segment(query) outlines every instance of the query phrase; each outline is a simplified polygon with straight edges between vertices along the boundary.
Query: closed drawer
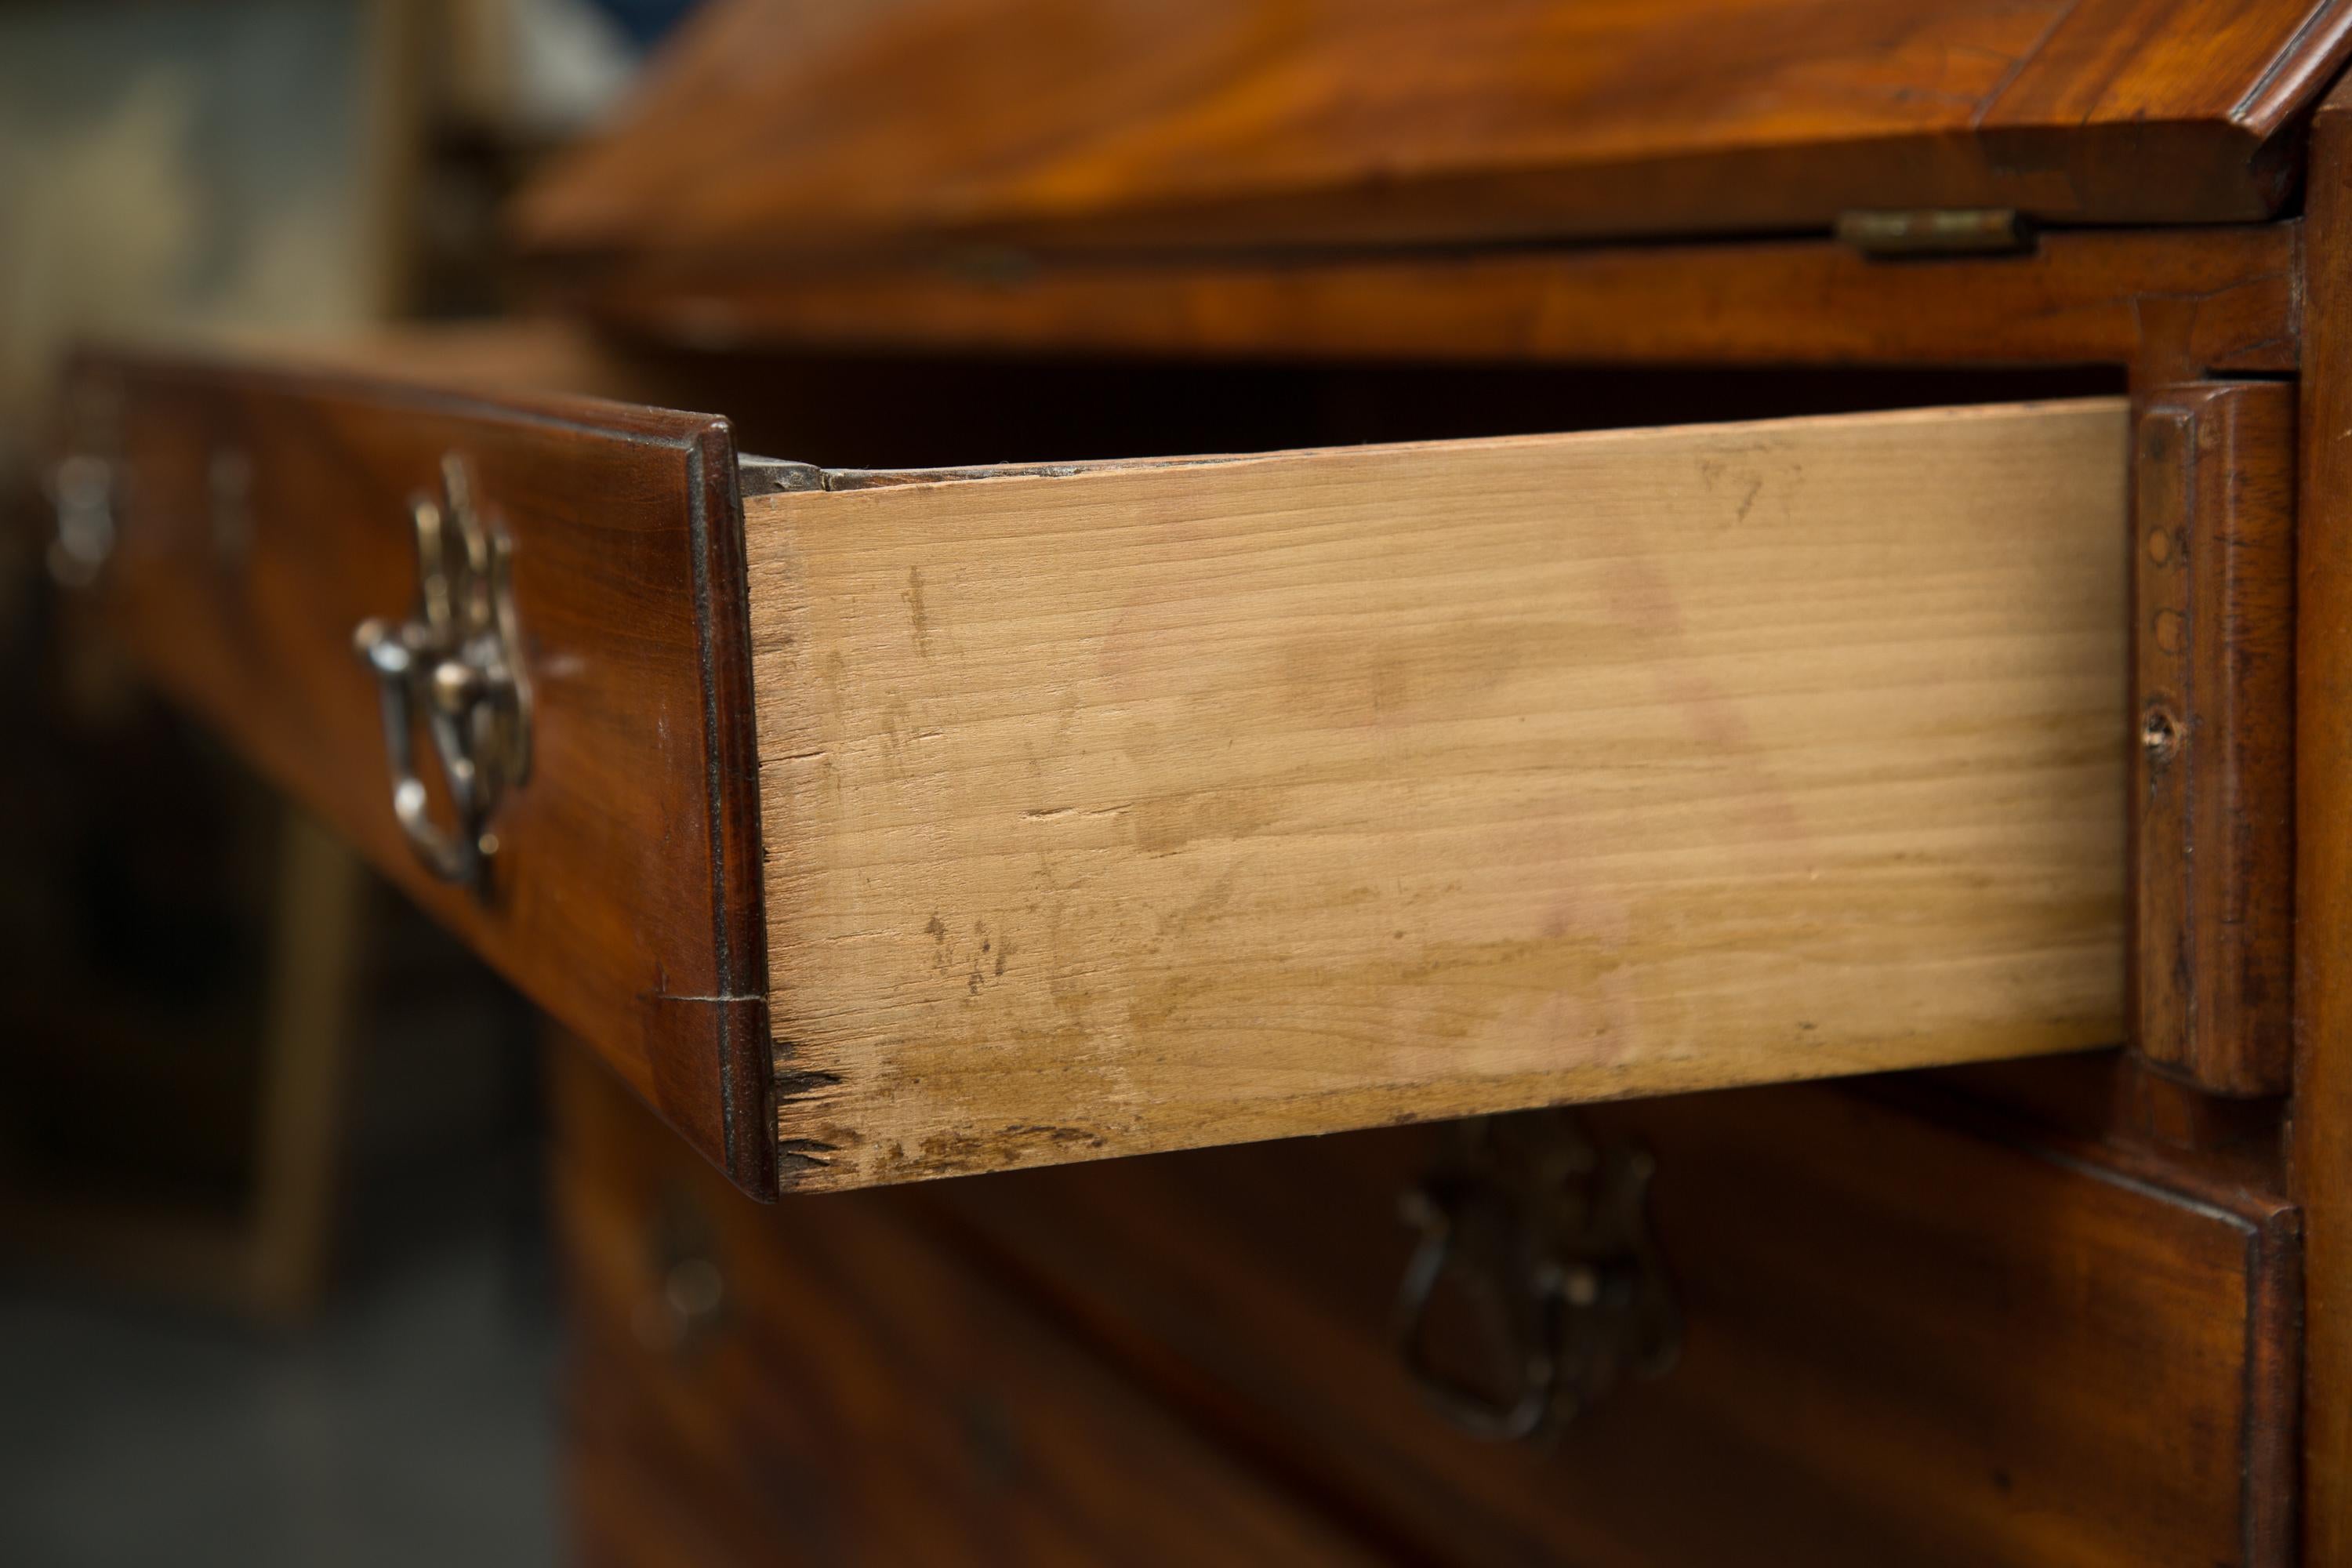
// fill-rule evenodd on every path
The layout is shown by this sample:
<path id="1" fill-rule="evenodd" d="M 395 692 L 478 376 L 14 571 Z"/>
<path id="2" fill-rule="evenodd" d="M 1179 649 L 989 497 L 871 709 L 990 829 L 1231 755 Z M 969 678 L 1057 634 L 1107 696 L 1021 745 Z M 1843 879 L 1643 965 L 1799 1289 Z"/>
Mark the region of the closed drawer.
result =
<path id="1" fill-rule="evenodd" d="M 876 473 L 739 461 L 723 419 L 610 403 L 444 391 L 319 371 L 102 355 L 79 365 L 72 398 L 83 538 L 111 538 L 93 597 L 144 665 L 607 1058 L 671 1123 L 751 1191 L 840 1186 L 1580 1100 L 2073 1049 L 2118 1040 L 2124 1020 L 2127 411 L 2105 399 L 1129 463 Z M 438 520 L 446 580 L 467 542 L 511 563 L 432 608 L 417 519 Z M 387 769 L 410 758 L 406 829 Z"/>
<path id="2" fill-rule="evenodd" d="M 559 1215 L 576 1311 L 570 1408 L 582 1531 L 609 1562 L 1051 1561 L 1142 1562 L 1348 1560 L 1347 1542 L 1398 1563 L 1663 1568 L 1743 1562 L 2200 1568 L 2291 1563 L 2300 1248 L 2295 1211 L 2260 1192 L 2206 1186 L 1947 1102 L 1899 1107 L 1812 1085 L 1674 1098 L 1589 1112 L 1579 1127 L 1524 1118 L 1528 1146 L 1638 1148 L 1652 1163 L 1643 1215 L 1677 1324 L 1671 1363 L 1616 1382 L 1563 1424 L 1518 1442 L 1467 1433 L 1429 1395 L 1396 1349 L 1393 1307 L 1415 1247 L 1398 1201 L 1446 1164 L 1451 1129 L 1392 1129 L 755 1208 L 679 1150 L 591 1062 L 556 1059 Z"/>
<path id="3" fill-rule="evenodd" d="M 1672 1304 L 1675 1354 L 1648 1377 L 1624 1373 L 1563 1424 L 1517 1443 L 1470 1434 L 1443 1408 L 1397 1350 L 1395 1307 L 1415 1243 L 1398 1200 L 1451 1164 L 1447 1129 L 1410 1129 L 1126 1162 L 1097 1173 L 1046 1172 L 855 1199 L 922 1204 L 966 1251 L 1051 1300 L 1071 1331 L 1236 1446 L 1265 1457 L 1410 1562 L 1655 1568 L 1745 1562 L 2200 1568 L 2293 1563 L 2301 1288 L 2297 1214 L 2276 1196 L 2182 1180 L 2116 1153 L 1932 1102 L 1897 1108 L 1818 1085 L 1670 1098 L 1587 1112 L 1579 1130 L 1535 1123 L 1530 1145 L 1639 1150 L 1650 1163 L 1643 1222 Z M 1452 1361 L 1507 1393 L 1515 1367 L 1473 1331 Z M 1569 1333 L 1570 1366 L 1592 1341 Z"/>

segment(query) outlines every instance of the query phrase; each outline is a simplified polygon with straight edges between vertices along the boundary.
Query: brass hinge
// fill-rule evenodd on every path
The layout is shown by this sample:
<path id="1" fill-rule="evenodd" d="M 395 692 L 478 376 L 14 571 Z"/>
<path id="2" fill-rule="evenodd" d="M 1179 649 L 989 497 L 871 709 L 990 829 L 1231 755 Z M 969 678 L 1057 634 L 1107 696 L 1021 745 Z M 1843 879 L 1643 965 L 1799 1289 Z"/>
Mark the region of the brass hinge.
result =
<path id="1" fill-rule="evenodd" d="M 1868 256 L 1878 258 L 1933 257 L 1941 255 L 2021 252 L 2032 248 L 2032 234 L 2029 224 L 2012 208 L 1850 211 L 1837 217 L 1834 232 L 1838 239 Z"/>

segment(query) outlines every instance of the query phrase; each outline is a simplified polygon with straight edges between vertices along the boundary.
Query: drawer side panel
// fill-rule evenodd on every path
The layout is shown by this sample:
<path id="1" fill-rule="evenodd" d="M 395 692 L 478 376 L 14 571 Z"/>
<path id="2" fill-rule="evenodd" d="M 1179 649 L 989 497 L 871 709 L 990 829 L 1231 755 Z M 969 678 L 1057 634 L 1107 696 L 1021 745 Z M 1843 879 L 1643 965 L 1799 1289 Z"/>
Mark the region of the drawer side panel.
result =
<path id="1" fill-rule="evenodd" d="M 2129 441 L 2123 405 L 2098 400 L 975 476 L 836 476 L 836 489 L 746 500 L 785 1181 L 849 1185 L 1525 1107 L 2082 1048 L 2122 1037 Z"/>

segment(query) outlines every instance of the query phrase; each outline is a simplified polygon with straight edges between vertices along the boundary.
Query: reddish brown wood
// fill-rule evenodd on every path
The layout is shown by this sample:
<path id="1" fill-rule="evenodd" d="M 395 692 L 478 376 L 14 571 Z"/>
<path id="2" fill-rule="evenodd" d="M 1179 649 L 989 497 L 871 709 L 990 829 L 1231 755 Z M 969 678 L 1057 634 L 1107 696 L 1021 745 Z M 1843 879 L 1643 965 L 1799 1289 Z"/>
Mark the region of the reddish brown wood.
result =
<path id="1" fill-rule="evenodd" d="M 1870 1087 L 1871 1094 L 1941 1114 L 1965 1107 L 2028 1124 L 2062 1141 L 2102 1145 L 2115 1159 L 2135 1161 L 2199 1184 L 2274 1192 L 2284 1190 L 2285 1099 L 2218 1096 L 2152 1068 L 2132 1051 L 2101 1051 L 2030 1062 L 2003 1063 L 1877 1079 Z"/>
<path id="2" fill-rule="evenodd" d="M 2295 1095 L 2291 1147 L 2292 1188 L 2305 1213 L 2307 1231 L 2305 1556 L 2309 1568 L 2352 1565 L 2352 970 L 2345 949 L 2352 921 L 2352 94 L 2339 88 L 2318 113 L 2312 133 L 2306 288 L 2310 314 L 2301 385 L 2302 454 L 2297 537 L 2295 999 Z"/>
<path id="3" fill-rule="evenodd" d="M 1363 1515 L 1408 1555 L 1436 1563 L 1555 1562 L 1647 1568 L 1756 1560 L 1851 1563 L 2280 1564 L 2292 1559 L 2297 1280 L 2294 1215 L 2275 1198 L 2179 1182 L 2139 1161 L 1873 1106 L 1842 1091 L 1773 1089 L 1647 1102 L 1595 1113 L 1596 1123 L 1640 1136 L 1657 1156 L 1654 1224 L 1688 1319 L 1681 1363 L 1659 1381 L 1628 1383 L 1549 1447 L 1495 1447 L 1453 1431 L 1417 1394 L 1389 1347 L 1385 1312 L 1410 1241 L 1394 1218 L 1394 1194 L 1418 1173 L 1429 1142 L 1415 1132 L 1367 1134 L 934 1185 L 907 1194 L 1059 1302 L 1071 1320 L 1233 1441 Z"/>
<path id="4" fill-rule="evenodd" d="M 2273 215 L 2293 189 L 2295 144 L 2283 134 L 2344 58 L 2352 15 L 2328 0 L 1510 0 L 1471 12 L 1402 0 L 1272 9 L 1243 0 L 1120 0 L 1073 8 L 1058 0 L 901 0 L 887 6 L 813 6 L 797 0 L 740 0 L 705 11 L 613 134 L 558 167 L 521 205 L 520 235 L 542 252 L 771 256 L 989 242 L 1193 247 L 1819 228 L 1844 209 L 2003 206 L 2051 219 L 2105 223 L 2247 220 Z"/>
<path id="5" fill-rule="evenodd" d="M 2143 400 L 2138 413 L 2136 472 L 2137 536 L 2133 543 L 2137 739 L 2133 760 L 2136 919 L 2134 1045 L 2147 1061 L 2218 1093 L 2249 1095 L 2283 1093 L 2289 1080 L 2292 993 L 2294 389 L 2279 383 L 2168 387 Z"/>
<path id="6" fill-rule="evenodd" d="M 635 332 L 713 348 L 792 342 L 842 346 L 1015 348 L 1179 354 L 1740 364 L 2105 363 L 2161 366 L 2168 379 L 2295 367 L 2295 225 L 2044 235 L 2030 255 L 1884 261 L 1829 240 L 1313 259 L 1213 259 L 1110 265 L 1073 260 L 998 273 L 910 266 L 832 270 L 649 264 L 573 280 L 562 298 Z"/>
<path id="7" fill-rule="evenodd" d="M 1387 1559 L 1153 1404 L 996 1282 L 924 1240 L 898 1208 L 851 1200 L 755 1207 L 690 1161 L 584 1056 L 558 1050 L 558 1215 L 573 1307 L 569 1436 L 579 1538 L 601 1563 L 1036 1564 L 1368 1563 Z M 676 1310 L 698 1268 L 715 1271 L 718 1308 L 707 1321 L 684 1323 Z"/>
<path id="8" fill-rule="evenodd" d="M 774 1190 L 766 1069 L 765 955 L 741 557 L 731 439 L 723 420 L 609 404 L 462 395 L 228 364 L 98 356 L 74 371 L 74 406 L 110 409 L 101 445 L 120 465 L 119 542 L 100 579 L 97 603 L 114 630 L 154 679 L 348 837 L 386 875 L 552 1014 L 578 1030 L 698 1148 L 753 1192 Z M 352 653 L 352 629 L 365 616 L 410 615 L 419 574 L 406 498 L 436 488 L 443 454 L 464 455 L 483 501 L 516 542 L 515 595 L 537 700 L 533 776 L 502 808 L 491 898 L 435 880 L 412 856 L 393 815 L 376 681 Z M 251 479 L 225 524 L 215 477 L 221 458 Z"/>

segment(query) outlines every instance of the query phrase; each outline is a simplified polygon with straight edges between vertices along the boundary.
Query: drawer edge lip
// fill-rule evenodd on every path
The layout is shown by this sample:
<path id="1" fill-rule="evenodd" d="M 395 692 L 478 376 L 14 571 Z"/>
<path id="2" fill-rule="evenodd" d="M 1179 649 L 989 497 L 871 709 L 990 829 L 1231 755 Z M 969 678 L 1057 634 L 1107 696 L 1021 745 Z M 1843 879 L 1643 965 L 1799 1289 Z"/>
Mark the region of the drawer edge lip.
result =
<path id="1" fill-rule="evenodd" d="M 201 339 L 149 341 L 100 336 L 79 339 L 62 360 L 62 384 L 93 374 L 201 379 L 226 385 L 311 394 L 374 403 L 399 409 L 526 425 L 686 454 L 697 452 L 716 430 L 732 456 L 731 427 L 723 416 L 570 393 L 514 391 L 477 386 L 391 365 L 376 373 L 334 359 L 306 360 L 299 344 L 243 346 Z"/>
<path id="2" fill-rule="evenodd" d="M 697 416 L 702 423 L 687 439 L 697 625 L 706 736 L 705 764 L 714 950 L 719 983 L 712 1012 L 719 1061 L 721 1118 L 728 1175 L 751 1194 L 768 1200 L 778 1194 L 768 1000 L 768 971 L 758 744 L 751 647 L 749 589 L 737 457 L 731 425 L 721 416 Z"/>

